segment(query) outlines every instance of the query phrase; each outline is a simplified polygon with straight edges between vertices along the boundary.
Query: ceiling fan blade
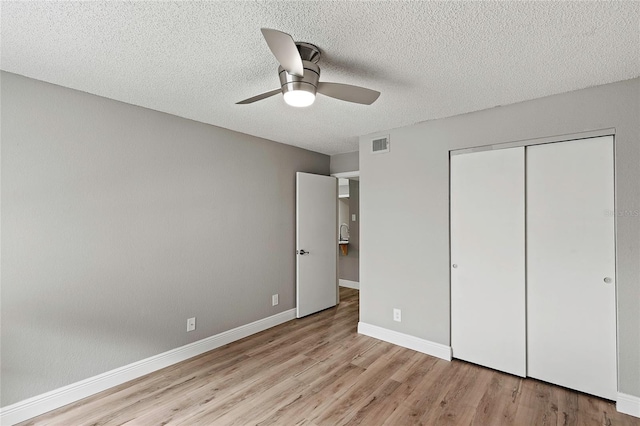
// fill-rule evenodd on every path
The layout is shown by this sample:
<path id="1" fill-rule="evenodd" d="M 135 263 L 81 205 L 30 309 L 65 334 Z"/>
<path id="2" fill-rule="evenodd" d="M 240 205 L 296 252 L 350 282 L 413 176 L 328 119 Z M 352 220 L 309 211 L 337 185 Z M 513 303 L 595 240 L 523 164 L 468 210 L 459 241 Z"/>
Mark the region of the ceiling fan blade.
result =
<path id="1" fill-rule="evenodd" d="M 380 92 L 362 87 L 345 84 L 336 83 L 320 82 L 317 87 L 317 92 L 330 97 L 345 101 L 362 104 L 369 105 L 376 101 L 380 95 Z"/>
<path id="2" fill-rule="evenodd" d="M 291 74 L 299 77 L 303 77 L 304 71 L 302 60 L 297 47 L 292 37 L 288 34 L 274 29 L 262 28 L 261 31 L 270 49 L 284 70 Z"/>
<path id="3" fill-rule="evenodd" d="M 274 90 L 260 94 L 255 96 L 236 103 L 237 104 L 248 104 L 267 98 L 275 95 L 279 93 L 281 93 L 281 89 L 274 89 Z"/>

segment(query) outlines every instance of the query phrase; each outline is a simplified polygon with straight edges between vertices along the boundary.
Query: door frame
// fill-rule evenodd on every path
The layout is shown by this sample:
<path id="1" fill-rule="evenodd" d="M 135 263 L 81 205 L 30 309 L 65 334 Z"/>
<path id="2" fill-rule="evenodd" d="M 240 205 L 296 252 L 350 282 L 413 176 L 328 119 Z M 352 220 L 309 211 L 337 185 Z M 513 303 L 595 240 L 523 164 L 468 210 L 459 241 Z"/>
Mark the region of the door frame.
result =
<path id="1" fill-rule="evenodd" d="M 573 140 L 587 139 L 592 138 L 606 136 L 614 136 L 614 155 L 615 153 L 615 128 L 607 128 L 605 129 L 601 129 L 589 131 L 567 134 L 538 138 L 527 139 L 523 140 L 484 145 L 480 145 L 472 147 L 452 150 L 449 150 L 450 157 L 456 155 L 474 152 L 478 152 L 488 150 L 494 150 L 518 147 L 522 147 L 559 142 L 565 142 Z"/>
<path id="2" fill-rule="evenodd" d="M 350 178 L 359 177 L 360 176 L 360 172 L 361 171 L 358 170 L 354 171 L 344 172 L 334 173 L 330 174 L 330 176 L 338 178 L 344 178 L 348 179 Z"/>
<path id="3" fill-rule="evenodd" d="M 350 179 L 356 177 L 360 178 L 360 173 L 359 169 L 354 171 L 341 172 L 335 173 L 331 173 L 330 176 L 338 178 Z M 336 275 L 339 277 L 339 257 L 336 266 Z M 337 303 L 341 302 L 340 301 L 340 291 L 337 291 Z M 358 271 L 360 277 L 360 259 L 358 259 Z M 338 278 L 338 290 L 339 290 L 339 284 L 340 279 Z M 357 218 L 358 222 L 358 227 L 360 218 Z"/>
<path id="4" fill-rule="evenodd" d="M 618 288 L 617 277 L 619 276 L 618 265 L 618 241 L 617 237 L 618 231 L 618 222 L 616 212 L 618 207 L 617 202 L 618 179 L 617 174 L 617 153 L 616 132 L 616 128 L 605 128 L 587 131 L 536 138 L 482 145 L 464 148 L 449 150 L 448 174 L 449 184 L 449 266 L 452 262 L 451 249 L 451 157 L 457 155 L 488 150 L 494 150 L 518 147 L 524 147 L 551 143 L 566 142 L 574 140 L 587 139 L 605 136 L 613 136 L 613 168 L 614 192 L 613 196 L 614 202 L 614 268 L 616 276 L 615 296 L 616 342 L 616 382 L 618 387 L 620 382 L 619 371 L 620 360 L 619 357 L 620 353 L 619 348 L 620 341 L 619 330 Z M 451 268 L 449 268 L 449 340 L 451 343 Z M 618 397 L 620 392 L 618 388 Z"/>

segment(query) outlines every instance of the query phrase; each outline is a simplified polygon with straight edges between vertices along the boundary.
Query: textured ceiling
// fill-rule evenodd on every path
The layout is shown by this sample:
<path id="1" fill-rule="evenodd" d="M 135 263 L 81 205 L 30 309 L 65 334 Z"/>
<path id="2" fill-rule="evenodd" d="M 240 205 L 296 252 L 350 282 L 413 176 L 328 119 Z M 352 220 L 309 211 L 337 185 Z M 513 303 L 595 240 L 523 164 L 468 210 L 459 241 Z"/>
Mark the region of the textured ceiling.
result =
<path id="1" fill-rule="evenodd" d="M 115 2 L 1 2 L 1 69 L 14 73 L 327 154 L 356 151 L 358 135 L 640 76 L 640 3 L 634 2 L 345 2 Z M 250 105 L 234 105 L 237 101 L 278 87 L 277 65 L 259 31 L 264 26 L 290 33 L 297 40 L 315 44 L 323 51 L 321 80 L 360 85 L 381 91 L 383 95 L 371 106 L 352 104 L 320 96 L 310 108 L 297 109 L 287 106 L 279 95 Z"/>

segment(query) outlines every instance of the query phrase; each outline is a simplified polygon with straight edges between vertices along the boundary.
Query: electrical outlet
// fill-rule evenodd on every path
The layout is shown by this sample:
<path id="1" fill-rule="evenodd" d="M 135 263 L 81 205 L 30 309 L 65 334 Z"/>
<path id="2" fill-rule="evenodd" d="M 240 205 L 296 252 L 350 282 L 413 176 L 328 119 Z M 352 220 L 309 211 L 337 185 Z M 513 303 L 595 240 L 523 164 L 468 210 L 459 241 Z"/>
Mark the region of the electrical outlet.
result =
<path id="1" fill-rule="evenodd" d="M 196 318 L 194 317 L 187 319 L 187 332 L 194 331 L 196 328 Z"/>
<path id="2" fill-rule="evenodd" d="M 272 294 L 272 306 L 275 306 L 279 304 L 279 296 L 278 294 L 274 294 L 273 296 Z"/>
<path id="3" fill-rule="evenodd" d="M 399 322 L 401 322 L 401 310 L 396 308 L 394 308 L 393 311 L 393 320 Z"/>
<path id="4" fill-rule="evenodd" d="M 352 216 L 352 222 L 356 222 L 356 214 L 355 214 L 350 215 Z"/>

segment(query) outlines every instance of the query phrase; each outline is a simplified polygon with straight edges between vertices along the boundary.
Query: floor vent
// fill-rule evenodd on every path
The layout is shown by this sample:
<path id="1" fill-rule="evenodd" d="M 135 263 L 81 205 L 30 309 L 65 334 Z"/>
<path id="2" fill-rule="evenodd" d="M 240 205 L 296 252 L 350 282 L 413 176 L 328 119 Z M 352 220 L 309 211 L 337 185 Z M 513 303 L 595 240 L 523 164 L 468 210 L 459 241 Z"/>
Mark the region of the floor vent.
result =
<path id="1" fill-rule="evenodd" d="M 385 136 L 383 137 L 379 137 L 372 140 L 372 153 L 376 154 L 383 153 L 387 153 L 390 151 L 389 136 Z"/>

